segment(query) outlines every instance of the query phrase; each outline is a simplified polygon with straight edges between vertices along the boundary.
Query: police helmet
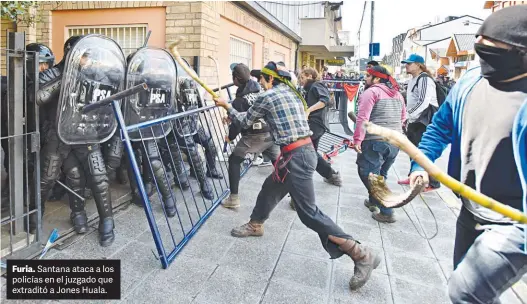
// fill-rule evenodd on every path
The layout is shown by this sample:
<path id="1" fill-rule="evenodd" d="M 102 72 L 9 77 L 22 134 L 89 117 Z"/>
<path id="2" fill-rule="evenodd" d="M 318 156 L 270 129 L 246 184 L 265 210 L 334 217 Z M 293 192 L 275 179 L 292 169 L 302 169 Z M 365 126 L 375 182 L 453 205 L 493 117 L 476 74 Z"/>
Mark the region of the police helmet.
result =
<path id="1" fill-rule="evenodd" d="M 43 44 L 37 43 L 31 43 L 26 46 L 26 51 L 35 52 L 39 54 L 39 63 L 47 63 L 51 67 L 54 63 L 55 57 L 53 53 L 50 48 Z"/>
<path id="2" fill-rule="evenodd" d="M 75 44 L 75 43 L 83 37 L 82 35 L 78 35 L 76 36 L 72 36 L 67 39 L 64 45 L 64 58 L 65 58 L 71 49 Z"/>

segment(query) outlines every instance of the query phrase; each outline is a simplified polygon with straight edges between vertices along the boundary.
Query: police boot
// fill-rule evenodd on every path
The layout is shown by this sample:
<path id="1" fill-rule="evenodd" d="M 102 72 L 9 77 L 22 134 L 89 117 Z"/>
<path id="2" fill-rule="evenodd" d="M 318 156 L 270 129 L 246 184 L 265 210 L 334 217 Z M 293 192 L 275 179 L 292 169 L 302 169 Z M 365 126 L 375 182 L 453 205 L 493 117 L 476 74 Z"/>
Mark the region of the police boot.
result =
<path id="1" fill-rule="evenodd" d="M 70 196 L 70 206 L 71 210 L 70 219 L 75 230 L 77 234 L 85 234 L 88 230 L 88 219 L 86 213 L 84 209 L 85 203 L 78 198 L 72 201 Z"/>
<path id="2" fill-rule="evenodd" d="M 176 215 L 176 209 L 175 204 L 169 184 L 165 176 L 165 172 L 163 168 L 163 165 L 160 160 L 152 160 L 152 168 L 154 172 L 154 176 L 156 177 L 158 187 L 162 197 L 166 212 L 167 216 L 171 218 Z"/>
<path id="3" fill-rule="evenodd" d="M 115 226 L 114 225 L 114 221 L 113 217 L 108 217 L 100 219 L 99 223 L 99 227 L 98 227 L 100 239 L 100 244 L 102 247 L 106 247 L 111 245 L 114 242 L 115 238 L 114 230 Z"/>
<path id="4" fill-rule="evenodd" d="M 219 179 L 223 179 L 223 175 L 216 169 L 215 165 L 211 164 L 209 169 L 207 171 L 206 176 L 212 178 Z"/>
<path id="5" fill-rule="evenodd" d="M 77 234 L 85 234 L 88 230 L 88 220 L 85 209 L 85 201 L 81 199 L 76 195 L 70 192 L 68 192 L 70 208 L 71 210 L 70 219 L 75 230 Z M 81 171 L 78 167 L 74 167 L 69 170 L 66 177 L 66 184 L 76 193 L 82 196 L 83 192 L 83 177 Z"/>
<path id="6" fill-rule="evenodd" d="M 214 194 L 213 189 L 210 184 L 206 179 L 201 179 L 203 180 L 199 180 L 200 185 L 201 193 L 204 198 L 208 200 L 213 200 L 214 198 Z"/>
<path id="7" fill-rule="evenodd" d="M 113 214 L 110 194 L 107 187 L 107 181 L 103 181 L 101 182 L 96 182 L 93 191 L 94 195 L 94 199 L 96 204 L 99 216 L 99 225 L 98 227 L 100 240 L 99 240 L 101 247 L 106 247 L 112 244 L 115 239 Z"/>

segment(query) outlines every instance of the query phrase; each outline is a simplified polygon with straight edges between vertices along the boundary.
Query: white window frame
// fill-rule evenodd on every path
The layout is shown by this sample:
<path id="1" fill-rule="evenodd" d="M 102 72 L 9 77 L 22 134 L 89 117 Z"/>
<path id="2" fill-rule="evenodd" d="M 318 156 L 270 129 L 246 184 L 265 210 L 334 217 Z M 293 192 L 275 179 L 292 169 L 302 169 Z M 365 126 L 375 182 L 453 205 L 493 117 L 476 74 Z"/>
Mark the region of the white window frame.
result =
<path id="1" fill-rule="evenodd" d="M 254 43 L 237 37 L 231 35 L 229 42 L 230 43 L 229 48 L 229 56 L 230 64 L 235 63 L 243 63 L 247 65 L 251 70 L 253 67 Z M 239 43 L 240 45 L 234 47 L 240 47 L 242 48 L 237 50 L 243 52 L 249 50 L 248 54 L 233 54 L 233 43 Z M 242 49 L 245 47 L 247 50 Z"/>
<path id="2" fill-rule="evenodd" d="M 288 66 L 288 64 L 286 60 L 286 54 L 282 53 L 278 51 L 274 51 L 273 57 L 275 58 L 274 62 L 278 62 L 282 61 L 283 62 Z"/>
<path id="3" fill-rule="evenodd" d="M 148 24 L 127 24 L 123 25 L 94 25 L 72 26 L 65 26 L 65 41 L 70 37 L 74 35 L 85 35 L 95 33 L 107 36 L 116 41 L 121 47 L 125 55 L 126 56 L 133 52 L 143 45 L 145 39 L 148 31 Z"/>

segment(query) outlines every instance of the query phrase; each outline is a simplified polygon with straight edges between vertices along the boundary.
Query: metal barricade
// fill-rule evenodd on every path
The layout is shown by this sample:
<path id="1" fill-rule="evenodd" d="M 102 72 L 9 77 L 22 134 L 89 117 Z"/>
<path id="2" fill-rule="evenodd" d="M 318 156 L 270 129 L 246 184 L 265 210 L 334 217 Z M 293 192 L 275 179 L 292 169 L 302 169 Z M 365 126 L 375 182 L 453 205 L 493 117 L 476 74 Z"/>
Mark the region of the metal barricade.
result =
<path id="1" fill-rule="evenodd" d="M 126 127 L 118 101 L 114 101 L 113 105 L 131 167 L 134 172 L 135 180 L 138 186 L 144 205 L 145 212 L 151 229 L 161 263 L 166 269 L 214 210 L 229 193 L 227 161 L 219 161 L 219 151 L 216 155 L 206 154 L 212 151 L 205 151 L 205 157 L 201 152 L 201 146 L 205 149 L 217 150 L 213 140 L 219 138 L 224 139 L 225 129 L 221 121 L 223 115 L 220 109 L 214 106 L 209 106 Z M 150 164 L 146 168 L 149 172 L 155 186 L 154 195 L 149 199 L 143 179 L 145 172 L 141 172 L 141 167 L 134 156 L 134 145 L 140 144 L 144 150 L 153 149 L 167 153 L 169 165 L 165 163 L 162 173 L 154 172 L 150 156 L 146 152 L 146 161 Z M 169 126 L 173 129 L 167 136 L 156 140 L 142 140 L 131 143 L 129 132 L 139 132 L 141 140 L 143 132 L 155 126 L 162 128 Z M 183 168 L 182 172 L 173 172 L 175 187 L 169 187 L 168 193 L 162 193 L 161 183 L 171 185 L 171 180 L 167 171 L 169 166 L 173 168 Z M 190 120 L 197 121 L 197 130 L 190 135 L 183 136 L 177 131 L 183 129 Z M 216 162 L 215 166 L 223 178 L 219 179 L 207 178 L 203 179 L 204 172 L 208 172 L 214 165 L 210 162 Z M 204 183 L 208 183 L 212 197 L 206 198 L 204 194 Z M 189 188 L 185 190 L 184 181 L 189 180 Z M 187 164 L 180 165 L 185 156 Z M 166 202 L 171 201 L 175 202 L 173 206 Z M 208 143 L 204 142 L 206 136 Z"/>
<path id="2" fill-rule="evenodd" d="M 330 109 L 329 108 L 327 120 L 329 124 L 337 124 L 341 125 L 345 134 L 349 135 L 353 135 L 354 124 L 347 116 L 348 112 L 352 111 L 356 112 L 356 108 L 357 104 L 356 102 L 357 98 L 352 99 L 354 100 L 349 100 L 343 88 L 343 84 L 357 85 L 362 83 L 360 81 L 342 80 L 323 80 L 321 82 L 327 85 L 329 91 L 333 94 L 335 101 L 335 107 Z"/>
<path id="3" fill-rule="evenodd" d="M 2 154 L 2 164 L 1 168 L 2 177 L 0 185 L 1 199 L 1 260 L 8 259 L 26 258 L 41 250 L 41 227 L 40 178 L 40 149 L 39 110 L 33 99 L 38 89 L 39 56 L 34 52 L 25 52 L 25 33 L 9 32 L 8 37 L 8 49 L 1 49 L 1 56 L 6 59 L 6 75 L 2 76 L 1 89 L 0 127 Z M 36 218 L 30 226 L 30 216 Z"/>

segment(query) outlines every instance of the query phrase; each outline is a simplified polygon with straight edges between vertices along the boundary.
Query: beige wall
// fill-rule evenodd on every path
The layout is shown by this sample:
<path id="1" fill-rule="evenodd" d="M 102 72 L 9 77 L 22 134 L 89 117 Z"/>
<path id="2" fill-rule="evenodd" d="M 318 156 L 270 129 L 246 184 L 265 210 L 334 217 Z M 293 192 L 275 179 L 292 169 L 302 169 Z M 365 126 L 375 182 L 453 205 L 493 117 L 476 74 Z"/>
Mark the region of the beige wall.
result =
<path id="1" fill-rule="evenodd" d="M 270 46 L 270 60 L 279 61 L 278 58 L 275 58 L 275 52 L 278 52 L 285 55 L 285 62 L 283 63 L 286 63 L 288 69 L 294 70 L 294 63 L 292 66 L 290 57 L 291 55 L 291 51 L 290 47 L 287 47 L 279 44 L 273 41 L 271 41 Z"/>
<path id="2" fill-rule="evenodd" d="M 0 47 L 5 49 L 6 47 L 7 49 L 7 32 L 10 31 L 16 31 L 16 24 L 13 22 L 9 20 L 5 19 L 1 19 L 1 29 L 0 38 L 1 42 Z M 7 72 L 6 61 L 6 52 L 2 51 L 0 55 L 0 69 L 1 75 L 5 76 Z"/>
<path id="3" fill-rule="evenodd" d="M 270 60 L 275 48 L 286 54 L 286 64 L 293 70 L 296 47 L 296 43 L 286 36 L 272 28 L 232 2 L 206 1 L 72 1 L 57 2 L 53 1 L 41 1 L 36 12 L 39 21 L 34 26 L 22 28 L 28 33 L 28 43 L 37 41 L 51 46 L 59 61 L 62 56 L 62 46 L 64 42 L 66 27 L 74 25 L 97 25 L 147 23 L 152 32 L 149 45 L 166 47 L 180 36 L 184 41 L 178 46 L 179 53 L 193 65 L 193 56 L 200 56 L 200 77 L 208 84 L 216 86 L 217 80 L 215 63 L 207 56 L 212 56 L 219 60 L 222 85 L 231 82 L 229 66 L 229 34 L 254 42 L 253 67 L 258 68 Z"/>
<path id="4" fill-rule="evenodd" d="M 222 30 L 220 34 L 220 40 L 225 43 L 220 44 L 218 54 L 218 58 L 220 73 L 220 82 L 224 85 L 232 82 L 232 79 L 230 69 L 230 37 L 235 37 L 244 40 L 253 44 L 253 67 L 248 68 L 260 68 L 263 60 L 263 47 L 264 37 L 257 33 L 239 25 L 223 17 L 221 17 L 220 25 Z"/>
<path id="5" fill-rule="evenodd" d="M 165 44 L 165 31 L 166 27 L 165 14 L 165 9 L 161 7 L 155 7 L 153 8 L 141 8 L 131 9 L 127 8 L 82 10 L 70 10 L 56 11 L 52 12 L 52 28 L 53 38 L 51 46 L 56 58 L 57 62 L 61 60 L 63 56 L 63 45 L 67 38 L 66 33 L 68 26 L 81 26 L 100 25 L 107 26 L 125 24 L 147 24 L 147 29 L 152 31 L 149 41 L 149 46 L 164 48 Z"/>

